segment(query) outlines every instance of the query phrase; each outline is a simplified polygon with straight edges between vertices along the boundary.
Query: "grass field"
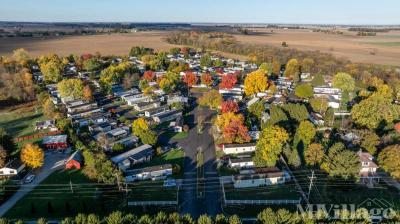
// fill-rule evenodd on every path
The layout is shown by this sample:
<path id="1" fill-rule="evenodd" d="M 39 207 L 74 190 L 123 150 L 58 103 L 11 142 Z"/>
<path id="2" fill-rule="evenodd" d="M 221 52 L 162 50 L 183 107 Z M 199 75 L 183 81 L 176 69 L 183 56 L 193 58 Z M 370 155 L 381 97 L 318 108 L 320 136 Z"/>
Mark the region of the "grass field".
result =
<path id="1" fill-rule="evenodd" d="M 87 179 L 80 171 L 73 170 L 71 171 L 59 171 L 51 175 L 30 193 L 22 199 L 11 209 L 6 213 L 6 217 L 11 218 L 18 218 L 29 219 L 41 217 L 52 218 L 57 218 L 75 215 L 79 213 L 94 213 L 102 215 L 122 207 L 122 201 L 118 196 L 118 190 L 115 185 L 110 186 L 94 183 Z M 70 183 L 72 183 L 72 191 Z"/>

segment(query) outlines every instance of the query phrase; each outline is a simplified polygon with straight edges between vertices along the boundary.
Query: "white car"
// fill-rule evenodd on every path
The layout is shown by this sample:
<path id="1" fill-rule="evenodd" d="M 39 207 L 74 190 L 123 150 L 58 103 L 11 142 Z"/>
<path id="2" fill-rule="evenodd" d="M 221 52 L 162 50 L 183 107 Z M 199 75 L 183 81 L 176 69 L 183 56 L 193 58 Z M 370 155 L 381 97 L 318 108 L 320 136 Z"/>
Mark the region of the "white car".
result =
<path id="1" fill-rule="evenodd" d="M 25 178 L 25 183 L 30 183 L 34 180 L 35 176 L 36 175 L 30 175 Z"/>

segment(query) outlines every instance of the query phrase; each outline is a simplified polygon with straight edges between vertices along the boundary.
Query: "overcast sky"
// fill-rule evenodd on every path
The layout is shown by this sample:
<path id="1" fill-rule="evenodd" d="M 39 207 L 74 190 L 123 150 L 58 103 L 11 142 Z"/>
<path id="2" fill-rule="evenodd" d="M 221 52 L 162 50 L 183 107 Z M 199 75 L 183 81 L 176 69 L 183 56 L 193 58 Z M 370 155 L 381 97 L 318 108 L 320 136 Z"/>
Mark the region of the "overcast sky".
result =
<path id="1" fill-rule="evenodd" d="M 23 21 L 46 22 L 193 22 L 238 23 L 301 23 L 324 24 L 400 24 L 400 0 L 395 0 L 0 0 L 0 21 Z"/>

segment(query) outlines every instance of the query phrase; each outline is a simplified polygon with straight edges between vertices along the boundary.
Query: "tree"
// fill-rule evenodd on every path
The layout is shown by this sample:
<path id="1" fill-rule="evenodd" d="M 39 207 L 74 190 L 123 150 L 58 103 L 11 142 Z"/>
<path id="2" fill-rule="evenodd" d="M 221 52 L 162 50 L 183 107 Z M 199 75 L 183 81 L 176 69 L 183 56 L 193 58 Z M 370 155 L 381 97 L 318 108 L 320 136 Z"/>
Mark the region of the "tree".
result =
<path id="1" fill-rule="evenodd" d="M 372 96 L 363 100 L 359 103 L 354 106 L 351 111 L 351 116 L 354 122 L 360 126 L 364 126 L 370 129 L 375 129 L 382 125 L 386 124 L 391 123 L 397 118 L 398 118 L 400 113 L 399 106 L 392 104 L 391 99 L 387 99 L 380 97 L 374 97 Z"/>
<path id="2" fill-rule="evenodd" d="M 180 78 L 179 74 L 171 72 L 167 72 L 167 73 L 157 80 L 160 87 L 165 93 L 169 93 L 174 91 L 176 88 L 180 80 Z"/>
<path id="3" fill-rule="evenodd" d="M 203 73 L 201 76 L 201 84 L 203 84 L 207 86 L 210 86 L 212 84 L 213 80 L 211 74 L 207 73 Z"/>
<path id="4" fill-rule="evenodd" d="M 29 52 L 28 52 L 24 49 L 22 48 L 20 48 L 13 51 L 13 57 L 15 60 L 16 61 L 20 64 L 24 66 L 27 64 L 30 58 Z"/>
<path id="5" fill-rule="evenodd" d="M 246 76 L 245 80 L 244 81 L 244 90 L 246 95 L 251 95 L 256 94 L 261 92 L 265 92 L 272 84 L 270 84 L 269 85 L 268 80 L 263 70 L 259 70 L 252 72 Z"/>
<path id="6" fill-rule="evenodd" d="M 51 55 L 47 57 L 43 57 L 39 58 L 39 63 L 40 69 L 46 82 L 58 82 L 62 77 L 62 73 L 64 66 L 62 62 L 58 56 L 56 55 Z"/>
<path id="7" fill-rule="evenodd" d="M 381 168 L 382 168 L 387 172 L 393 177 L 397 179 L 400 179 L 400 145 L 390 145 L 385 148 L 379 153 L 378 158 L 378 162 Z"/>
<path id="8" fill-rule="evenodd" d="M 29 143 L 25 145 L 21 151 L 21 161 L 25 163 L 28 166 L 34 168 L 38 168 L 42 166 L 44 161 L 44 153 L 43 151 L 38 145 Z"/>
<path id="9" fill-rule="evenodd" d="M 158 52 L 156 56 L 151 60 L 149 64 L 150 64 L 150 68 L 155 71 L 164 70 L 168 68 L 168 60 L 166 52 Z"/>
<path id="10" fill-rule="evenodd" d="M 65 98 L 69 98 L 70 97 L 74 99 L 81 99 L 83 96 L 84 87 L 83 82 L 79 79 L 65 79 L 63 80 L 57 84 L 57 89 L 61 96 L 61 97 Z"/>
<path id="11" fill-rule="evenodd" d="M 235 85 L 237 82 L 237 76 L 233 74 L 229 74 L 222 76 L 222 79 L 220 85 L 219 83 L 219 88 L 224 89 L 232 89 Z"/>
<path id="12" fill-rule="evenodd" d="M 45 100 L 42 106 L 44 115 L 48 118 L 55 119 L 57 119 L 59 116 L 53 103 L 50 98 L 49 98 Z"/>
<path id="13" fill-rule="evenodd" d="M 204 54 L 200 59 L 200 65 L 203 67 L 211 67 L 212 65 L 212 60 L 210 54 L 206 53 L 208 54 Z"/>
<path id="14" fill-rule="evenodd" d="M 272 75 L 272 65 L 271 63 L 267 63 L 266 62 L 262 63 L 259 67 L 259 70 L 262 70 L 264 73 L 265 74 L 269 76 L 271 73 Z"/>
<path id="15" fill-rule="evenodd" d="M 198 218 L 197 223 L 200 224 L 212 224 L 212 220 L 211 217 L 210 217 L 206 215 L 202 215 Z"/>
<path id="16" fill-rule="evenodd" d="M 321 73 L 317 73 L 313 78 L 311 84 L 312 82 L 312 86 L 316 87 L 320 86 L 324 86 L 326 85 L 325 80 L 322 74 Z"/>
<path id="17" fill-rule="evenodd" d="M 296 121 L 299 122 L 303 121 L 307 119 L 308 119 L 309 115 L 308 111 L 304 104 L 298 104 L 290 103 L 288 104 L 284 104 L 282 107 L 283 110 L 288 114 L 291 119 Z"/>
<path id="18" fill-rule="evenodd" d="M 294 143 L 296 147 L 300 142 L 302 142 L 304 146 L 305 146 L 309 145 L 314 138 L 316 134 L 316 130 L 313 124 L 309 121 L 305 120 L 305 121 L 300 122 L 300 124 L 296 131 L 294 138 Z"/>
<path id="19" fill-rule="evenodd" d="M 260 121 L 265 111 L 265 109 L 264 100 L 263 102 L 262 100 L 255 103 L 254 103 L 248 107 L 248 110 L 251 115 L 255 117 Z"/>
<path id="20" fill-rule="evenodd" d="M 0 167 L 4 167 L 6 163 L 7 159 L 7 151 L 2 147 L 4 146 L 0 145 Z"/>
<path id="21" fill-rule="evenodd" d="M 295 148 L 292 149 L 288 147 L 285 147 L 283 150 L 283 152 L 286 157 L 288 161 L 288 164 L 295 168 L 297 168 L 301 166 L 301 161 L 298 150 Z"/>
<path id="22" fill-rule="evenodd" d="M 278 159 L 284 145 L 288 139 L 288 134 L 285 129 L 277 126 L 266 127 L 262 132 L 256 146 L 258 156 L 270 167 L 275 166 L 276 162 Z"/>
<path id="23" fill-rule="evenodd" d="M 183 82 L 189 87 L 191 87 L 196 84 L 198 79 L 197 79 L 196 75 L 192 72 L 186 72 L 183 78 Z"/>
<path id="24" fill-rule="evenodd" d="M 132 133 L 140 138 L 141 140 L 144 144 L 155 145 L 155 144 L 157 141 L 157 134 L 149 129 L 149 126 L 147 122 L 144 118 L 139 118 L 135 120 L 132 125 Z"/>
<path id="25" fill-rule="evenodd" d="M 128 74 L 124 76 L 123 81 L 123 86 L 125 90 L 129 90 L 130 89 L 134 86 L 137 86 L 139 84 L 140 78 L 139 74 L 138 73 L 134 73 L 132 74 Z"/>
<path id="26" fill-rule="evenodd" d="M 286 68 L 284 74 L 285 77 L 288 77 L 294 80 L 298 80 L 299 78 L 299 64 L 297 59 L 290 59 L 286 65 Z"/>
<path id="27" fill-rule="evenodd" d="M 223 130 L 229 124 L 234 121 L 238 121 L 243 123 L 244 119 L 243 115 L 239 114 L 236 114 L 232 112 L 228 112 L 218 115 L 216 119 L 215 120 L 215 125 L 221 130 Z"/>
<path id="28" fill-rule="evenodd" d="M 305 58 L 302 60 L 301 67 L 302 72 L 309 73 L 310 73 L 312 68 L 315 63 L 314 59 L 310 58 Z"/>
<path id="29" fill-rule="evenodd" d="M 355 144 L 359 144 L 361 148 L 362 148 L 367 151 L 372 155 L 374 155 L 376 152 L 377 151 L 376 146 L 380 143 L 380 139 L 378 135 L 374 132 L 370 130 L 366 129 L 362 130 L 356 130 L 355 133 L 358 137 L 359 139 L 354 142 Z"/>
<path id="30" fill-rule="evenodd" d="M 112 146 L 112 151 L 115 152 L 120 152 L 124 150 L 125 148 L 125 146 L 123 144 L 119 143 L 115 144 Z"/>
<path id="31" fill-rule="evenodd" d="M 3 149 L 7 151 L 7 154 L 11 154 L 15 149 L 16 151 L 16 146 L 12 137 L 2 128 L 0 128 L 0 144 L 3 148 Z"/>
<path id="32" fill-rule="evenodd" d="M 297 97 L 305 99 L 310 98 L 314 95 L 312 86 L 309 84 L 299 84 L 301 85 L 297 85 L 295 89 L 295 94 Z"/>
<path id="33" fill-rule="evenodd" d="M 87 71 L 92 72 L 99 70 L 100 68 L 101 70 L 102 64 L 97 58 L 89 58 L 91 59 L 84 60 L 83 64 L 83 68 Z"/>
<path id="34" fill-rule="evenodd" d="M 92 89 L 90 85 L 85 85 L 83 89 L 83 93 L 82 94 L 84 99 L 88 100 L 92 100 L 93 98 L 93 93 Z"/>
<path id="35" fill-rule="evenodd" d="M 111 90 L 111 86 L 116 83 L 119 83 L 122 79 L 126 73 L 130 73 L 131 72 L 133 68 L 131 63 L 127 62 L 122 62 L 118 64 L 112 64 L 108 67 L 107 68 L 102 70 L 100 74 L 100 78 L 99 82 L 103 89 L 110 93 Z"/>
<path id="36" fill-rule="evenodd" d="M 154 49 L 150 48 L 146 48 L 142 46 L 135 46 L 131 48 L 129 54 L 130 57 L 135 57 L 140 58 L 144 55 L 150 55 L 154 53 Z"/>
<path id="37" fill-rule="evenodd" d="M 235 101 L 231 100 L 226 100 L 228 101 L 223 101 L 221 104 L 221 112 L 224 113 L 230 112 L 237 113 L 239 111 L 239 107 L 237 103 Z"/>
<path id="38" fill-rule="evenodd" d="M 342 179 L 358 178 L 361 162 L 360 164 L 359 158 L 357 154 L 351 151 L 346 149 L 343 143 L 336 143 L 328 149 L 328 154 L 324 156 L 323 161 L 320 167 L 325 170 L 330 176 L 344 178 Z"/>
<path id="39" fill-rule="evenodd" d="M 324 151 L 322 145 L 317 143 L 313 143 L 309 145 L 304 152 L 304 158 L 307 165 L 314 166 L 321 163 L 324 155 Z"/>
<path id="40" fill-rule="evenodd" d="M 122 213 L 123 212 L 117 211 L 115 211 L 108 215 L 105 219 L 105 223 L 110 224 L 119 224 L 123 223 L 124 217 Z"/>
<path id="41" fill-rule="evenodd" d="M 149 70 L 147 71 L 145 71 L 143 75 L 143 79 L 147 80 L 149 82 L 153 81 L 155 77 L 155 73 L 153 71 Z"/>
<path id="42" fill-rule="evenodd" d="M 340 72 L 341 73 L 337 73 L 333 78 L 332 83 L 335 88 L 338 88 L 345 92 L 347 92 L 349 93 L 353 91 L 355 87 L 355 82 L 354 78 L 350 75 L 346 73 Z"/>
<path id="43" fill-rule="evenodd" d="M 203 94 L 203 96 L 199 98 L 198 103 L 202 106 L 207 106 L 211 108 L 212 109 L 217 109 L 221 104 L 223 99 L 221 94 L 216 90 L 212 90 Z"/>
<path id="44" fill-rule="evenodd" d="M 251 139 L 248 133 L 248 130 L 246 126 L 244 126 L 243 121 L 241 121 L 237 119 L 233 120 L 223 128 L 223 134 L 224 142 L 227 143 L 242 143 L 249 142 Z"/>
<path id="45" fill-rule="evenodd" d="M 309 100 L 309 102 L 313 110 L 313 111 L 318 112 L 322 114 L 324 114 L 328 108 L 329 107 L 327 98 L 323 97 L 317 97 Z"/>
<path id="46" fill-rule="evenodd" d="M 284 122 L 288 121 L 288 118 L 284 111 L 278 106 L 276 105 L 271 105 L 270 108 L 270 118 L 267 123 L 269 125 L 282 125 L 282 122 Z"/>

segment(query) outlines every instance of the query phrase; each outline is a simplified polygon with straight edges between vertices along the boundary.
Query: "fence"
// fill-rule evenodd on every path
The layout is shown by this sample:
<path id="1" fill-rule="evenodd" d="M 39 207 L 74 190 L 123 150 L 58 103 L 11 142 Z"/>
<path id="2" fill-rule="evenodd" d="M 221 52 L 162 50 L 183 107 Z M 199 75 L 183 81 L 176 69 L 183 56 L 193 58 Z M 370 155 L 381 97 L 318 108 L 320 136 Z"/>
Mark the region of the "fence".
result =
<path id="1" fill-rule="evenodd" d="M 14 138 L 14 142 L 20 142 L 22 141 L 35 139 L 42 138 L 46 136 L 50 136 L 60 134 L 63 132 L 61 131 L 51 131 L 53 132 L 39 133 L 33 135 L 17 137 L 18 138 Z"/>
<path id="2" fill-rule="evenodd" d="M 139 206 L 156 205 L 160 206 L 171 205 L 178 205 L 177 199 L 173 201 L 128 201 L 128 206 Z"/>
<path id="3" fill-rule="evenodd" d="M 226 200 L 224 201 L 225 205 L 273 205 L 290 204 L 300 204 L 301 202 L 300 198 L 299 200 Z"/>

